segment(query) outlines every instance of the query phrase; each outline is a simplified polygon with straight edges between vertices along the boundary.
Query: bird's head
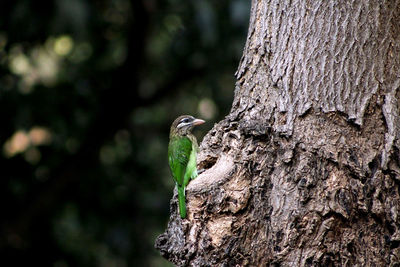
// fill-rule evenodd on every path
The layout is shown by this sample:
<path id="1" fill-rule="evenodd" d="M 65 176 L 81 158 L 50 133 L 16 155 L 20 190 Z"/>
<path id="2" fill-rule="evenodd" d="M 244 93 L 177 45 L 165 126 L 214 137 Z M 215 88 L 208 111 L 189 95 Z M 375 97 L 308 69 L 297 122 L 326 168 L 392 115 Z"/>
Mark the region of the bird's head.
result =
<path id="1" fill-rule="evenodd" d="M 188 115 L 183 115 L 179 117 L 172 123 L 170 134 L 186 135 L 191 132 L 192 129 L 196 126 L 205 123 L 205 121 L 200 119 L 197 119 L 192 116 Z"/>

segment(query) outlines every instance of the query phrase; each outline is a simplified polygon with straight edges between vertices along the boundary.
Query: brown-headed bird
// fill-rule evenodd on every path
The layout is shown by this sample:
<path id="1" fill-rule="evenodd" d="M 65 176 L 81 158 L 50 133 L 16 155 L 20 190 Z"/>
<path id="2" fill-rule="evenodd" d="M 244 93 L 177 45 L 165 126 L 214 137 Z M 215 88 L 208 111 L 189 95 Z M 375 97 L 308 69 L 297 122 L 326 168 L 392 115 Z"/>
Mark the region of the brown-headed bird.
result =
<path id="1" fill-rule="evenodd" d="M 204 120 L 194 118 L 193 116 L 187 115 L 182 115 L 173 122 L 170 131 L 170 137 L 168 149 L 168 155 L 169 163 L 172 174 L 177 186 L 178 194 L 179 210 L 181 218 L 185 218 L 186 216 L 185 189 L 191 179 L 196 178 L 198 176 L 196 163 L 198 150 L 199 150 L 196 138 L 191 132 L 194 127 L 204 123 Z"/>

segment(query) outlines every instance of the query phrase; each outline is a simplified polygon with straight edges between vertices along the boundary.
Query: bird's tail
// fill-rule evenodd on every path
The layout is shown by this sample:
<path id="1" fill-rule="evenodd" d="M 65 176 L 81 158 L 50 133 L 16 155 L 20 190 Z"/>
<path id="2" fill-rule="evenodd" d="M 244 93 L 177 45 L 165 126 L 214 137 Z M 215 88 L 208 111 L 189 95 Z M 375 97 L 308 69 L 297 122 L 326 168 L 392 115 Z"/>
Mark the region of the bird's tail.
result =
<path id="1" fill-rule="evenodd" d="M 179 209 L 180 215 L 182 219 L 186 218 L 186 211 L 185 194 L 185 188 L 184 186 L 180 186 L 178 185 L 177 187 L 178 191 L 178 195 Z"/>

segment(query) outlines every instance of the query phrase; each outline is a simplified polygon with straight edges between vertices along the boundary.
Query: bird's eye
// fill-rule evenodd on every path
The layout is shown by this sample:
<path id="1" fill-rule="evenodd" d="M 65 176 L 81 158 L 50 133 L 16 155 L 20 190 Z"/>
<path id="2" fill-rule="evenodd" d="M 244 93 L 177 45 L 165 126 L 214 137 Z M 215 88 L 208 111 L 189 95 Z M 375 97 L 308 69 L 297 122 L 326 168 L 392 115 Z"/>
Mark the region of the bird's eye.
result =
<path id="1" fill-rule="evenodd" d="M 189 122 L 189 118 L 185 118 L 181 120 L 181 123 L 188 123 Z"/>

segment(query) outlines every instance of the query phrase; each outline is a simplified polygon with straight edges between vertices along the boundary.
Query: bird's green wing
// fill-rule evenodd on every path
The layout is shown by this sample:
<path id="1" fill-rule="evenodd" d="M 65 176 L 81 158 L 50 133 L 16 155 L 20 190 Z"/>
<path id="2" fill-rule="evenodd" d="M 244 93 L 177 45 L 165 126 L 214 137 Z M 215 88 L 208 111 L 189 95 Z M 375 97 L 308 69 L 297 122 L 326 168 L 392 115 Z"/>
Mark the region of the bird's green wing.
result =
<path id="1" fill-rule="evenodd" d="M 184 184 L 184 177 L 189 160 L 192 149 L 192 143 L 190 139 L 186 137 L 178 137 L 170 140 L 168 148 L 168 155 L 170 168 L 173 176 L 177 184 L 181 186 Z"/>

